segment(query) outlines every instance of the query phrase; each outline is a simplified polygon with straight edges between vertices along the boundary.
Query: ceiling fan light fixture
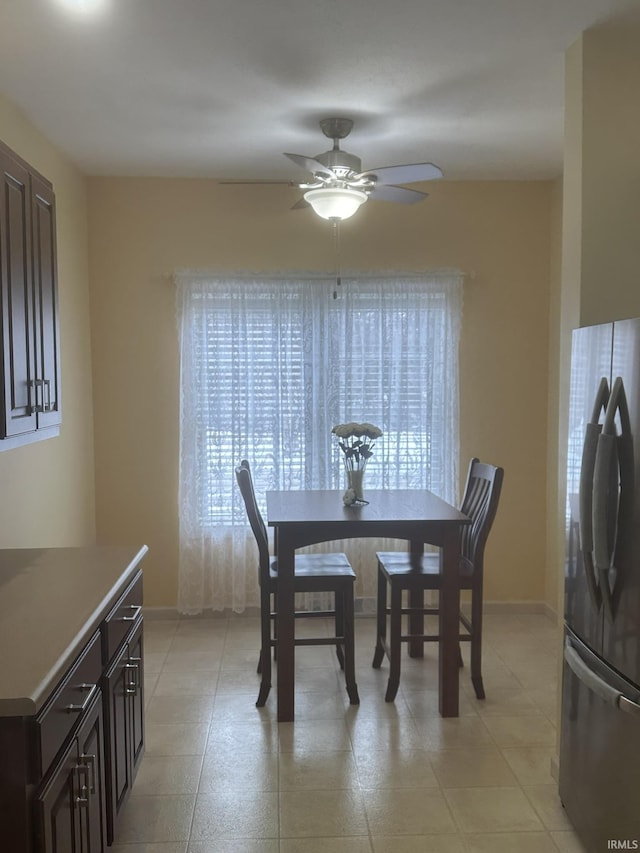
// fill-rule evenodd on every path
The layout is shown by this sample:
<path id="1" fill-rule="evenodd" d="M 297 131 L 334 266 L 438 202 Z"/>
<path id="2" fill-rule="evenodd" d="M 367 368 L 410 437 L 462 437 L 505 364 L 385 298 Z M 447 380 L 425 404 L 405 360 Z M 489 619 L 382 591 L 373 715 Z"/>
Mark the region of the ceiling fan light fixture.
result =
<path id="1" fill-rule="evenodd" d="M 309 203 L 317 215 L 327 220 L 343 220 L 353 216 L 362 204 L 367 201 L 368 195 L 362 191 L 346 187 L 325 187 L 307 191 L 304 195 L 304 199 Z"/>

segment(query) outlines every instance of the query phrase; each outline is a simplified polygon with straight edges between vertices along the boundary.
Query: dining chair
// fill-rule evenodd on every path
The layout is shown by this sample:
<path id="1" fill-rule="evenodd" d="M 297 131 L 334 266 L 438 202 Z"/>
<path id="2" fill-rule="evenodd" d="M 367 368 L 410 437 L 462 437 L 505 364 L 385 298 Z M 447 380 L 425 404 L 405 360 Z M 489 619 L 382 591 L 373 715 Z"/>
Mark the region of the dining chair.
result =
<path id="1" fill-rule="evenodd" d="M 351 704 L 360 704 L 355 676 L 354 624 L 354 584 L 356 575 L 344 553 L 320 553 L 316 554 L 295 554 L 294 593 L 333 593 L 333 610 L 295 610 L 295 618 L 323 618 L 332 617 L 335 627 L 334 636 L 312 636 L 296 637 L 293 643 L 298 646 L 334 645 L 341 668 L 344 672 L 347 691 Z M 242 460 L 235 473 L 252 531 L 256 540 L 259 555 L 258 570 L 260 598 L 261 645 L 258 666 L 261 682 L 256 706 L 262 707 L 266 702 L 271 686 L 271 650 L 277 651 L 277 635 L 275 631 L 278 583 L 277 556 L 270 557 L 267 530 L 257 504 L 250 467 L 247 460 Z"/>
<path id="2" fill-rule="evenodd" d="M 438 606 L 403 607 L 403 592 L 440 591 L 442 578 L 438 553 L 426 553 L 417 561 L 406 552 L 378 552 L 377 624 L 373 668 L 379 668 L 385 655 L 389 658 L 390 669 L 385 701 L 394 701 L 399 686 L 401 663 L 401 644 L 413 641 L 439 641 L 439 634 L 411 634 L 409 626 L 406 633 L 402 633 L 402 617 L 414 614 L 435 615 L 439 613 Z M 459 616 L 462 629 L 458 640 L 471 643 L 471 679 L 477 699 L 485 699 L 485 694 L 481 672 L 483 589 L 483 566 L 485 545 L 497 511 L 504 473 L 502 468 L 483 463 L 474 457 L 470 462 L 464 496 L 460 510 L 473 521 L 464 527 L 462 533 L 460 569 L 460 588 L 471 592 L 470 617 L 461 610 Z M 387 606 L 387 590 L 390 586 L 390 606 Z M 389 620 L 389 642 L 386 638 L 388 616 Z M 462 656 L 459 650 L 459 660 L 462 667 Z"/>

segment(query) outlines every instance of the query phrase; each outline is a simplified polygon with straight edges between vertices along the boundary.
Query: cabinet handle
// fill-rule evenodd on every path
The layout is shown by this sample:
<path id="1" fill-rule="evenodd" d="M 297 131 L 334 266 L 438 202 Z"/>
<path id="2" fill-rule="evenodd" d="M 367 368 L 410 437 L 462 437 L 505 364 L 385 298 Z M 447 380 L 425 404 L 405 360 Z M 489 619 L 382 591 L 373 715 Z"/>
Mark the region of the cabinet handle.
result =
<path id="1" fill-rule="evenodd" d="M 139 668 L 140 658 L 133 658 L 123 666 L 131 676 L 131 680 L 125 680 L 125 693 L 131 695 L 135 695 L 138 691 L 140 687 L 140 666 Z"/>
<path id="2" fill-rule="evenodd" d="M 91 702 L 95 693 L 98 688 L 97 684 L 80 683 L 76 687 L 76 689 L 83 690 L 89 690 L 87 697 L 81 705 L 75 704 L 68 704 L 65 709 L 68 712 L 84 712 Z"/>
<path id="3" fill-rule="evenodd" d="M 128 605 L 128 610 L 133 611 L 133 615 L 129 616 L 123 616 L 113 620 L 117 622 L 132 622 L 136 621 L 142 610 L 142 605 Z"/>
<path id="4" fill-rule="evenodd" d="M 90 772 L 89 791 L 92 795 L 96 793 L 96 756 L 92 754 L 83 754 L 81 757 L 82 764 L 88 767 Z"/>
<path id="5" fill-rule="evenodd" d="M 81 764 L 82 765 L 76 765 L 75 769 L 77 776 L 79 789 L 79 793 L 75 798 L 75 803 L 79 806 L 86 808 L 89 804 L 89 790 L 86 784 L 83 784 L 83 776 L 86 776 L 86 771 L 87 769 L 85 765 Z"/>

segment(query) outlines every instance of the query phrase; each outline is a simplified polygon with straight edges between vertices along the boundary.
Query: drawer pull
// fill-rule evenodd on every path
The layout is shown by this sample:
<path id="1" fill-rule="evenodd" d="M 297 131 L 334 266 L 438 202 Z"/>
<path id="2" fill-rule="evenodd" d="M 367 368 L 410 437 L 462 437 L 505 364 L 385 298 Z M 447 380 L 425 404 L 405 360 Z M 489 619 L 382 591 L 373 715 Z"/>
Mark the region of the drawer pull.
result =
<path id="1" fill-rule="evenodd" d="M 131 658 L 129 663 L 124 664 L 124 669 L 128 671 L 130 677 L 129 679 L 125 678 L 125 693 L 131 695 L 135 695 L 140 687 L 140 658 Z"/>
<path id="2" fill-rule="evenodd" d="M 85 780 L 87 768 L 82 764 L 75 767 L 78 779 L 79 793 L 75 798 L 75 803 L 79 806 L 86 808 L 89 804 L 89 790 Z"/>
<path id="3" fill-rule="evenodd" d="M 89 791 L 92 795 L 96 793 L 96 756 L 92 754 L 82 754 L 81 759 L 82 765 L 88 767 L 90 772 Z"/>
<path id="4" fill-rule="evenodd" d="M 142 610 L 142 605 L 129 605 L 128 609 L 133 611 L 133 615 L 129 616 L 123 616 L 113 620 L 113 621 L 118 622 L 135 622 L 139 616 Z"/>
<path id="5" fill-rule="evenodd" d="M 91 702 L 95 693 L 98 688 L 97 684 L 80 683 L 82 684 L 77 685 L 77 689 L 90 691 L 84 701 L 81 705 L 75 704 L 70 704 L 66 706 L 65 710 L 70 713 L 73 712 L 84 712 Z"/>

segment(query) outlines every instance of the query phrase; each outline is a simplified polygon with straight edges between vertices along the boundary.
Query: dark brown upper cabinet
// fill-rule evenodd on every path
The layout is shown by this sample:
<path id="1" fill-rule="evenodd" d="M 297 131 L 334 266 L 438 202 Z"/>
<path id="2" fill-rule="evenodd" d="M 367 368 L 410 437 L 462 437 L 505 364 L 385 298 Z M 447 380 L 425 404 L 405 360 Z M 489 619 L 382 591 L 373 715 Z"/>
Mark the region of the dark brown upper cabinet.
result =
<path id="1" fill-rule="evenodd" d="M 0 264 L 1 336 L 2 346 L 0 368 L 3 383 L 0 392 L 0 449 L 57 433 L 61 421 L 59 331 L 56 261 L 55 199 L 51 183 L 0 142 L 0 163 L 2 179 L 0 190 Z"/>

